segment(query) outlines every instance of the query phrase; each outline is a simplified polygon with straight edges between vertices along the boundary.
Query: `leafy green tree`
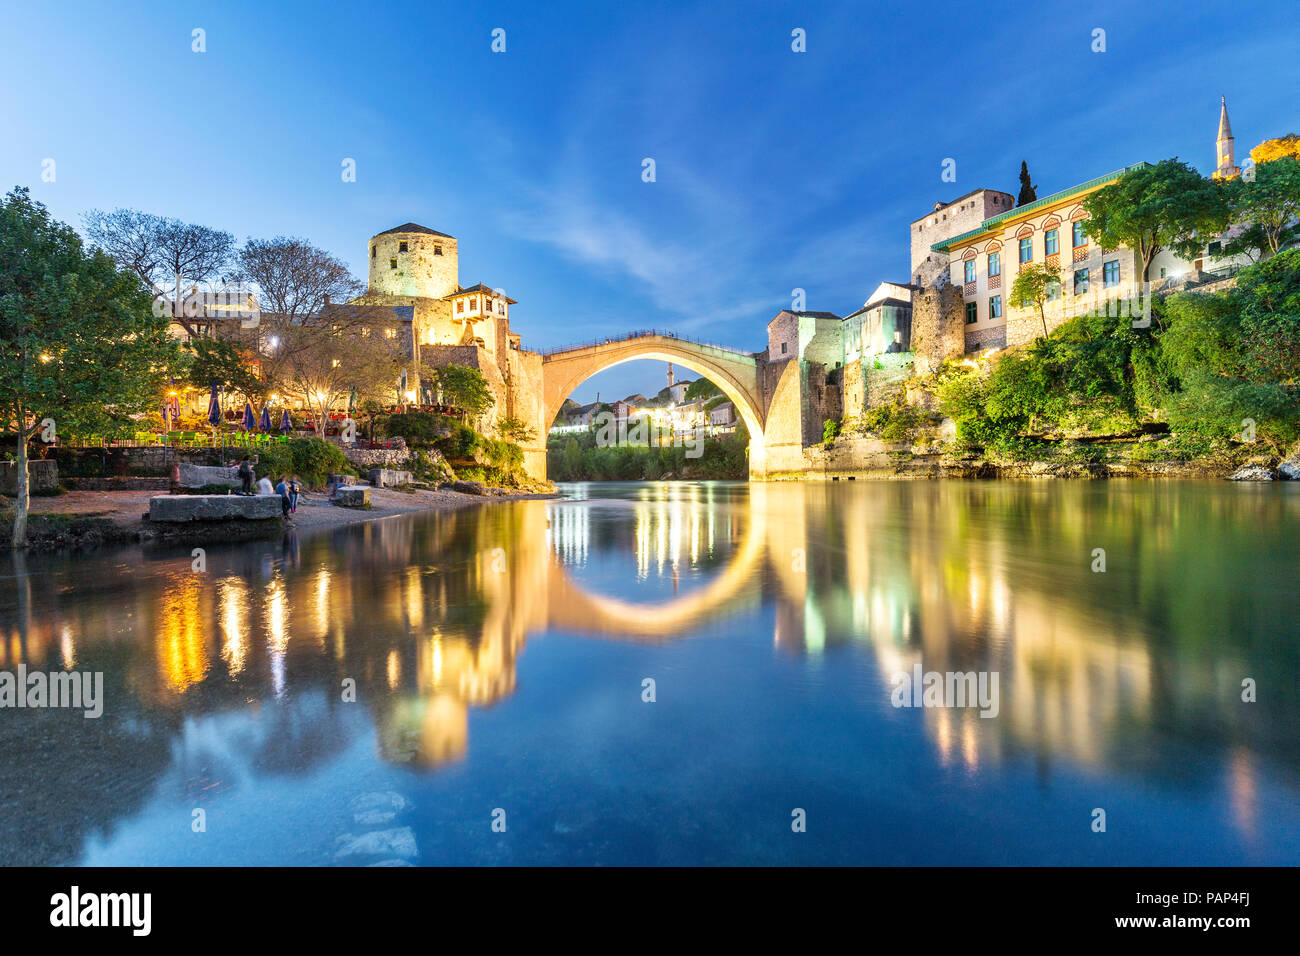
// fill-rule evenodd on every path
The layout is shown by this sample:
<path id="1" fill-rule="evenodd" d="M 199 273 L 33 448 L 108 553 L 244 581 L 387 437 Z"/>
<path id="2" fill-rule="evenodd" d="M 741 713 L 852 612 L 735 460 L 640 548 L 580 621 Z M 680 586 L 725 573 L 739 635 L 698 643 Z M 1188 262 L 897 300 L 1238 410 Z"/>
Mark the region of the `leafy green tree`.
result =
<path id="1" fill-rule="evenodd" d="M 236 394 L 256 403 L 262 401 L 267 391 L 266 384 L 260 380 L 250 364 L 250 356 L 244 349 L 230 340 L 219 338 L 197 338 L 186 344 L 185 349 L 191 356 L 186 377 L 190 385 L 206 390 L 214 380 L 226 392 Z"/>
<path id="2" fill-rule="evenodd" d="M 520 445 L 532 443 L 536 438 L 536 430 L 525 422 L 517 418 L 509 417 L 498 420 L 496 427 L 499 435 L 507 441 Z"/>
<path id="3" fill-rule="evenodd" d="M 1209 236 L 1217 236 L 1226 229 L 1231 218 L 1230 191 L 1220 183 L 1202 176 L 1188 165 L 1175 158 L 1130 170 L 1115 182 L 1085 197 L 1083 205 L 1088 214 L 1083 226 L 1089 237 L 1103 247 L 1113 249 L 1123 245 L 1133 249 L 1142 264 L 1141 279 L 1146 283 L 1151 262 L 1162 249 L 1170 249 L 1186 259 L 1196 259 Z"/>
<path id="4" fill-rule="evenodd" d="M 168 318 L 152 314 L 151 299 L 137 276 L 117 269 L 111 256 L 99 250 L 87 252 L 74 228 L 53 220 L 44 206 L 31 200 L 28 189 L 17 188 L 0 201 L 0 414 L 16 434 L 17 495 L 12 547 L 25 547 L 29 497 L 27 442 L 51 419 L 56 430 L 94 427 L 116 417 L 159 409 L 168 378 L 182 367 L 177 341 L 168 334 Z"/>
<path id="5" fill-rule="evenodd" d="M 1037 200 L 1036 187 L 1032 182 L 1027 166 L 1027 162 L 1022 160 L 1021 168 L 1019 176 L 1020 187 L 1017 202 L 1017 206 L 1023 206 Z"/>
<path id="6" fill-rule="evenodd" d="M 1009 295 L 1009 300 L 1012 304 L 1031 305 L 1039 311 L 1044 337 L 1048 336 L 1048 332 L 1045 316 L 1045 304 L 1054 292 L 1059 295 L 1060 279 L 1060 270 L 1058 266 L 1041 263 L 1036 263 L 1022 267 L 1013 282 Z"/>
<path id="7" fill-rule="evenodd" d="M 1242 231 L 1224 244 L 1223 251 L 1226 256 L 1245 254 L 1255 258 L 1271 256 L 1300 237 L 1300 162 L 1290 155 L 1256 165 L 1254 182 L 1233 181 L 1231 188 L 1233 218 L 1242 226 Z"/>
<path id="8" fill-rule="evenodd" d="M 472 420 L 476 420 L 496 403 L 487 382 L 480 370 L 454 363 L 444 366 L 427 370 L 425 374 L 430 378 L 440 396 L 441 401 L 462 411 Z"/>
<path id="9" fill-rule="evenodd" d="M 579 479 L 583 474 L 583 454 L 578 442 L 570 436 L 565 443 L 563 454 L 563 467 L 566 477 L 571 480 Z"/>
<path id="10" fill-rule="evenodd" d="M 705 398 L 720 394 L 720 390 L 718 386 L 702 377 L 689 383 L 684 394 L 685 401 L 688 402 L 698 398 Z"/>

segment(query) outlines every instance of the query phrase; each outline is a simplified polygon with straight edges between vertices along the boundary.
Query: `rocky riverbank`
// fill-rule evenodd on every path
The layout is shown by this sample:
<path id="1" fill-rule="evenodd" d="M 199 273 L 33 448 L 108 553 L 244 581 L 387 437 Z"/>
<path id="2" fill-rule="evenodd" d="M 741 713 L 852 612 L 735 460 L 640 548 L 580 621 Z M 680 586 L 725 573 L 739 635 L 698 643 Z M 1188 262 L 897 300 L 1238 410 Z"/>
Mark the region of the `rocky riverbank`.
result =
<path id="1" fill-rule="evenodd" d="M 29 549 L 33 551 L 87 550 L 106 545 L 158 541 L 204 543 L 278 536 L 290 529 L 301 531 L 323 530 L 405 514 L 428 512 L 446 512 L 489 502 L 556 497 L 555 493 L 525 492 L 457 482 L 466 487 L 408 491 L 374 488 L 370 490 L 371 507 L 363 510 L 334 506 L 323 493 L 307 493 L 300 499 L 298 511 L 287 520 L 200 522 L 182 525 L 165 525 L 145 520 L 151 498 L 159 493 L 155 488 L 106 491 L 71 491 L 56 497 L 32 498 L 28 526 Z M 0 511 L 0 532 L 8 538 L 13 520 L 12 503 L 7 502 Z"/>

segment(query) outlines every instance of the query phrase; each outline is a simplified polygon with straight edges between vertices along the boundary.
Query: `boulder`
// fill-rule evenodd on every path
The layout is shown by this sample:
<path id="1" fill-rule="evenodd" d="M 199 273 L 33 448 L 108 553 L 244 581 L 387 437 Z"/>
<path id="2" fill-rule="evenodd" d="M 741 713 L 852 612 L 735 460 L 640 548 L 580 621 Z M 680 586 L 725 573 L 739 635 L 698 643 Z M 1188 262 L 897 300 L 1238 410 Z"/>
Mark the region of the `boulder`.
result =
<path id="1" fill-rule="evenodd" d="M 383 488 L 403 486 L 411 484 L 414 478 L 410 471 L 381 468 L 372 468 L 369 472 L 369 482 L 372 487 Z"/>
<path id="2" fill-rule="evenodd" d="M 452 482 L 447 486 L 451 490 L 466 494 L 481 496 L 487 495 L 486 487 L 483 482 L 458 480 Z"/>
<path id="3" fill-rule="evenodd" d="M 340 507 L 361 508 L 370 507 L 370 488 L 365 486 L 343 485 L 336 488 L 330 499 L 332 503 Z"/>
<path id="4" fill-rule="evenodd" d="M 1273 481 L 1275 477 L 1273 470 L 1266 465 L 1251 463 L 1241 467 L 1228 476 L 1228 480 L 1237 481 Z"/>
<path id="5" fill-rule="evenodd" d="M 1280 477 L 1285 480 L 1300 480 L 1300 458 L 1288 458 L 1280 463 L 1277 470 Z"/>
<path id="6" fill-rule="evenodd" d="M 176 467 L 176 483 L 183 488 L 198 488 L 208 485 L 224 485 L 234 488 L 241 488 L 241 481 L 235 468 L 227 467 L 205 466 L 186 463 L 179 463 Z"/>
<path id="7" fill-rule="evenodd" d="M 150 503 L 149 518 L 151 522 L 179 523 L 200 521 L 267 520 L 283 518 L 280 495 L 166 495 L 152 497 Z"/>

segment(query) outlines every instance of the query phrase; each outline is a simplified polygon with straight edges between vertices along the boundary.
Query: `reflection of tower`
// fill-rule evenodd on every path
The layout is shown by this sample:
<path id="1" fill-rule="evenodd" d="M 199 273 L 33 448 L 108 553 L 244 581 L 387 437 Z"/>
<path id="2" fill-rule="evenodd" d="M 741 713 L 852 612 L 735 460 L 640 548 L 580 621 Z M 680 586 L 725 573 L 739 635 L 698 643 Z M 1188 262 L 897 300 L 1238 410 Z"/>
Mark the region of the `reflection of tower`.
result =
<path id="1" fill-rule="evenodd" d="M 668 363 L 667 372 L 667 385 L 670 389 L 674 383 L 674 375 L 672 363 Z"/>
<path id="2" fill-rule="evenodd" d="M 1231 129 L 1226 108 L 1226 97 L 1221 97 L 1221 113 L 1216 143 L 1217 163 L 1217 169 L 1212 177 L 1216 179 L 1234 178 L 1241 175 L 1241 168 L 1235 165 L 1235 141 Z"/>

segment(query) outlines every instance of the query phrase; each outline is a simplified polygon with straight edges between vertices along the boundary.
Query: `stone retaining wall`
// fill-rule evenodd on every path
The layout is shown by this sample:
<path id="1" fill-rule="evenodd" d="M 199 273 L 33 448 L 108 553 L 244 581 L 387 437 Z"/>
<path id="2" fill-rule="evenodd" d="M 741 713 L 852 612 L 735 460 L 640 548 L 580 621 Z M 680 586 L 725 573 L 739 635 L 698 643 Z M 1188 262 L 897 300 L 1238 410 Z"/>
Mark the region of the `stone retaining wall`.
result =
<path id="1" fill-rule="evenodd" d="M 49 459 L 45 460 L 28 460 L 29 494 L 36 494 L 54 491 L 59 483 L 59 470 L 56 460 Z M 15 462 L 0 462 L 0 493 L 11 496 L 17 495 L 17 466 Z"/>

